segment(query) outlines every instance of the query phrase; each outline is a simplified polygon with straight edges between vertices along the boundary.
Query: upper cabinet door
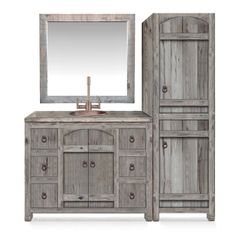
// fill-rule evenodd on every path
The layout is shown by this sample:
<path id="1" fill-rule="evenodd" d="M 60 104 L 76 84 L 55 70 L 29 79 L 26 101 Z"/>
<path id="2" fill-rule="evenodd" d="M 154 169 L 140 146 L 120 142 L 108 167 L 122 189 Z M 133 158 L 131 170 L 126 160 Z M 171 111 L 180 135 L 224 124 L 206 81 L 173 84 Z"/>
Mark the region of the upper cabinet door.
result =
<path id="1" fill-rule="evenodd" d="M 208 24 L 208 19 L 189 16 L 182 16 L 170 17 L 164 16 L 161 18 L 160 31 L 160 99 L 174 99 L 197 100 L 208 100 Z"/>

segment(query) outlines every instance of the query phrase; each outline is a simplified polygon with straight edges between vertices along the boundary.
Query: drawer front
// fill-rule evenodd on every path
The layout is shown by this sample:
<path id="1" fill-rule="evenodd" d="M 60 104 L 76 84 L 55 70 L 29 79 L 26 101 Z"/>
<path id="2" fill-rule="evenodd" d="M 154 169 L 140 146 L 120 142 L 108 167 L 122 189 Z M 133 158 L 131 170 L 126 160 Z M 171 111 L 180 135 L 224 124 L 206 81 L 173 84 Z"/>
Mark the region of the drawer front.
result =
<path id="1" fill-rule="evenodd" d="M 36 156 L 31 158 L 31 176 L 57 176 L 57 157 L 50 157 L 44 156 L 42 157 Z"/>
<path id="2" fill-rule="evenodd" d="M 57 207 L 57 184 L 31 184 L 31 207 L 34 208 L 53 208 Z"/>
<path id="3" fill-rule="evenodd" d="M 128 156 L 130 157 L 120 157 L 119 162 L 119 172 L 120 176 L 125 177 L 142 177 L 146 176 L 146 157 L 142 156 L 138 157 Z"/>
<path id="4" fill-rule="evenodd" d="M 145 184 L 143 183 L 122 183 L 120 184 L 119 195 L 119 201 L 120 207 L 127 207 L 144 208 L 146 204 L 146 197 Z"/>
<path id="5" fill-rule="evenodd" d="M 57 129 L 53 129 L 49 128 L 50 129 L 44 128 L 34 128 L 32 129 L 31 130 L 31 148 L 34 149 L 57 149 L 58 137 L 57 133 L 58 135 Z"/>
<path id="6" fill-rule="evenodd" d="M 146 134 L 145 129 L 141 128 L 136 128 L 138 129 L 120 129 L 119 136 L 120 149 L 125 150 L 133 150 L 133 149 L 137 150 L 141 150 L 145 149 L 146 137 L 145 138 Z"/>

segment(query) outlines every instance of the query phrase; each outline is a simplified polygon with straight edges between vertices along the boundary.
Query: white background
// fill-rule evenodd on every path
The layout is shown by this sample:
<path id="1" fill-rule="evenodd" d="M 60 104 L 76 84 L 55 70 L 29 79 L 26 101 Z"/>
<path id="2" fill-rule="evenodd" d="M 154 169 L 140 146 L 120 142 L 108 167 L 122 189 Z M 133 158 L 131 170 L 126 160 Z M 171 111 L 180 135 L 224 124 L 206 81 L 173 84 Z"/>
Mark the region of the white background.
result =
<path id="1" fill-rule="evenodd" d="M 102 234 L 107 235 L 127 235 L 174 235 L 219 235 L 226 234 L 235 235 L 235 186 L 236 158 L 235 149 L 236 131 L 235 127 L 236 77 L 235 73 L 236 63 L 235 57 L 236 51 L 236 22 L 234 1 L 200 0 L 148 0 L 142 1 L 118 0 L 15 0 L 1 0 L 0 7 L 0 82 L 1 127 L 0 140 L 1 147 L 0 166 L 0 235 L 56 235 Z M 161 215 L 160 223 L 146 223 L 141 215 L 57 215 L 35 216 L 31 223 L 24 223 L 24 117 L 36 110 L 71 110 L 75 109 L 75 104 L 39 104 L 39 13 L 136 13 L 136 104 L 129 104 L 103 105 L 103 110 L 141 110 L 141 22 L 154 12 L 197 12 L 216 12 L 216 18 L 216 222 L 207 222 L 205 215 Z"/>

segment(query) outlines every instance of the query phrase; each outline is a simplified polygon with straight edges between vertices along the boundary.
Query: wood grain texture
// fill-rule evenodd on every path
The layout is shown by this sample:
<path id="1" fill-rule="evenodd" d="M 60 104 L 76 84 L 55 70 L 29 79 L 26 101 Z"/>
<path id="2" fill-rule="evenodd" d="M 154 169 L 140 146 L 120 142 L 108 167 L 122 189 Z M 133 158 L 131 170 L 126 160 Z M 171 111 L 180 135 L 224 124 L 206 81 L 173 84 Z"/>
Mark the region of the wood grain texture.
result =
<path id="1" fill-rule="evenodd" d="M 111 103 L 134 103 L 134 79 L 135 75 L 134 71 L 135 65 L 135 14 L 40 14 L 40 103 L 76 103 L 77 97 L 79 98 L 81 102 L 85 102 L 86 96 L 49 96 L 48 93 L 48 45 L 48 22 L 100 22 L 127 22 L 127 31 L 128 35 L 127 40 L 127 96 L 99 96 L 100 101 L 102 102 Z M 97 96 L 91 96 L 91 101 L 96 103 L 98 96 Z"/>

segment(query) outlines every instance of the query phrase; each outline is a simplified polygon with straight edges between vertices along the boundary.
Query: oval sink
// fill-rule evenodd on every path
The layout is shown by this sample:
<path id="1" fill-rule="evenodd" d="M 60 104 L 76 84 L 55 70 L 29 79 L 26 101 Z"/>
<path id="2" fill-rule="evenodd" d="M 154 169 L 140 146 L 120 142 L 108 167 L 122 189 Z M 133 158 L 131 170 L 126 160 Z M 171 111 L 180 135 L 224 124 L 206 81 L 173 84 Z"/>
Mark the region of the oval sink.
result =
<path id="1" fill-rule="evenodd" d="M 104 111 L 94 110 L 90 111 L 83 110 L 79 111 L 75 111 L 69 113 L 72 115 L 79 116 L 90 116 L 103 115 L 107 113 Z"/>

